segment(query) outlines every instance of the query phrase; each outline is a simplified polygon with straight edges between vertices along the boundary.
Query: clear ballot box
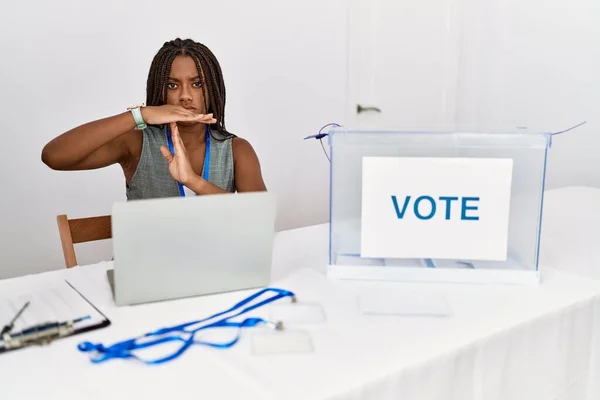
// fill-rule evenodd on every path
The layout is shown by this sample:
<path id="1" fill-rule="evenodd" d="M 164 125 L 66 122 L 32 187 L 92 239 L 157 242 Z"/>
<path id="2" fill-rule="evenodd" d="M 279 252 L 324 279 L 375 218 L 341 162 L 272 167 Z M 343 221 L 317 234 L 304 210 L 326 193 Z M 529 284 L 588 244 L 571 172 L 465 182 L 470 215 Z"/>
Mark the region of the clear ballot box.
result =
<path id="1" fill-rule="evenodd" d="M 483 283 L 534 284 L 539 282 L 539 252 L 547 155 L 552 136 L 548 133 L 424 131 L 355 130 L 339 127 L 329 131 L 330 159 L 330 222 L 328 275 L 334 278 Z"/>

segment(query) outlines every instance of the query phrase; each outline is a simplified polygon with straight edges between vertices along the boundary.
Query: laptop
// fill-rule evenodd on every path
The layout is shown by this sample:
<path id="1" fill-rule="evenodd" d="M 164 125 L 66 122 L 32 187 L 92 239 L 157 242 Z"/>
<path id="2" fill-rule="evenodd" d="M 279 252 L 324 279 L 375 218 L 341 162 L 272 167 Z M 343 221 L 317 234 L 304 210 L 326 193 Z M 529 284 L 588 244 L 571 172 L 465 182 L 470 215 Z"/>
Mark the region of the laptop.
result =
<path id="1" fill-rule="evenodd" d="M 130 305 L 269 286 L 270 281 L 275 230 L 276 197 L 267 191 L 246 193 L 232 193 L 201 196 L 139 200 L 115 203 L 112 212 L 112 236 L 114 256 L 114 271 L 108 275 L 116 305 Z"/>

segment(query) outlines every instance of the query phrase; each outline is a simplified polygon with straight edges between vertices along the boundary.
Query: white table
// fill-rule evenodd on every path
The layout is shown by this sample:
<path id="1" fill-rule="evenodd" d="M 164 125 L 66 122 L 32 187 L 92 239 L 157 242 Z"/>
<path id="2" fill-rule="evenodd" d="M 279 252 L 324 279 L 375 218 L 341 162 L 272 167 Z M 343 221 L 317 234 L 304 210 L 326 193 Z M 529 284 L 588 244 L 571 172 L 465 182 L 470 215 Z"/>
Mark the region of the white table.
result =
<path id="1" fill-rule="evenodd" d="M 66 277 L 111 319 L 112 327 L 58 341 L 44 348 L 30 348 L 0 355 L 0 388 L 3 398 L 85 399 L 145 398 L 292 399 L 328 399 L 493 400 L 562 400 L 597 399 L 600 395 L 600 375 L 596 366 L 600 361 L 600 279 L 600 254 L 600 189 L 570 188 L 548 192 L 545 205 L 542 282 L 539 287 L 526 287 L 358 282 L 334 282 L 325 277 L 328 243 L 327 224 L 278 233 L 276 240 L 273 271 L 274 285 L 295 291 L 300 302 L 318 302 L 325 308 L 327 323 L 290 328 L 310 331 L 315 351 L 309 354 L 258 356 L 252 354 L 248 332 L 237 346 L 224 350 L 195 347 L 173 362 L 157 366 L 148 366 L 132 361 L 115 360 L 96 365 L 75 348 L 83 340 L 108 344 L 164 326 L 204 317 L 227 307 L 253 291 L 232 293 L 120 308 L 114 306 L 105 274 L 110 262 L 0 281 L 0 286 L 42 281 L 53 281 Z M 385 290 L 393 286 L 395 290 L 416 290 L 426 294 L 445 295 L 454 313 L 450 318 L 364 317 L 357 308 L 356 295 L 368 289 Z M 582 201 L 588 211 L 586 219 L 566 219 L 562 210 L 577 201 Z"/>

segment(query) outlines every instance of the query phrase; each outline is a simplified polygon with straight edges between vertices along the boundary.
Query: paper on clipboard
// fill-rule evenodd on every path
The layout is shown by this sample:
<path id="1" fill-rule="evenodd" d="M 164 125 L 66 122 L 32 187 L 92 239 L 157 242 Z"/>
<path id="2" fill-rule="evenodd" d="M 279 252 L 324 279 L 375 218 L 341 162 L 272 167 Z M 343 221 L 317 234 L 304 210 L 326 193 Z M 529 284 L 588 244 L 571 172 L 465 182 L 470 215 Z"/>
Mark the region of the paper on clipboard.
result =
<path id="1" fill-rule="evenodd" d="M 14 323 L 12 332 L 18 332 L 36 325 L 51 322 L 64 322 L 86 317 L 83 321 L 76 323 L 73 327 L 75 332 L 97 326 L 107 325 L 108 321 L 106 317 L 73 287 L 69 282 L 63 280 L 50 284 L 46 281 L 42 284 L 24 287 L 20 286 L 13 286 L 3 287 L 0 296 L 0 329 L 11 321 L 24 304 L 30 302 L 28 306 Z M 0 349 L 4 348 L 4 341 L 0 337 Z"/>

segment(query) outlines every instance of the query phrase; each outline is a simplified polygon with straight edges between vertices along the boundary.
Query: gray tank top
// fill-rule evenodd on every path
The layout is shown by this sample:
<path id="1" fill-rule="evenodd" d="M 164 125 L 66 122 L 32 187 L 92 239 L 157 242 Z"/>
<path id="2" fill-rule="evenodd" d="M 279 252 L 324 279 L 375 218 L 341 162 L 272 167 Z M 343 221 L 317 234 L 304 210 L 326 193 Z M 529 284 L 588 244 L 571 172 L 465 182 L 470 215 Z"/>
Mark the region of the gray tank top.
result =
<path id="1" fill-rule="evenodd" d="M 162 155 L 159 147 L 163 146 L 168 147 L 166 128 L 148 125 L 142 132 L 142 150 L 136 170 L 130 182 L 126 187 L 127 200 L 136 200 L 180 196 L 178 184 L 171 176 L 168 170 L 168 164 Z M 211 130 L 210 145 L 210 159 L 208 181 L 213 184 L 229 192 L 235 192 L 232 144 L 232 139 L 226 137 L 216 130 Z"/>

